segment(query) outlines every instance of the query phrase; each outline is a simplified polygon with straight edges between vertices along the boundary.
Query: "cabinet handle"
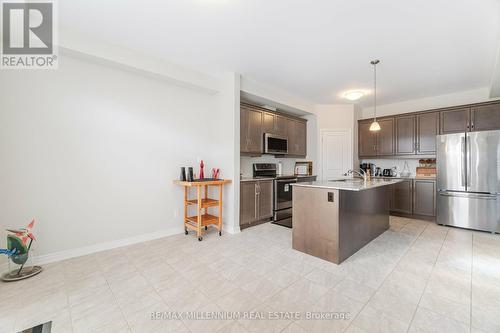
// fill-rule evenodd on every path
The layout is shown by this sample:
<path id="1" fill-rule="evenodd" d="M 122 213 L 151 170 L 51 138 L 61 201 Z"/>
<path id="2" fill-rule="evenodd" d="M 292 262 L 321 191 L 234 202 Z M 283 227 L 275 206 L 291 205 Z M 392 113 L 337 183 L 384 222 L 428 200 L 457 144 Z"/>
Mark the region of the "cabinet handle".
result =
<path id="1" fill-rule="evenodd" d="M 259 199 L 258 201 L 259 196 L 258 189 L 258 184 L 255 184 L 255 196 L 254 201 L 255 199 L 254 212 L 254 218 L 257 218 L 258 216 L 258 205 Z"/>

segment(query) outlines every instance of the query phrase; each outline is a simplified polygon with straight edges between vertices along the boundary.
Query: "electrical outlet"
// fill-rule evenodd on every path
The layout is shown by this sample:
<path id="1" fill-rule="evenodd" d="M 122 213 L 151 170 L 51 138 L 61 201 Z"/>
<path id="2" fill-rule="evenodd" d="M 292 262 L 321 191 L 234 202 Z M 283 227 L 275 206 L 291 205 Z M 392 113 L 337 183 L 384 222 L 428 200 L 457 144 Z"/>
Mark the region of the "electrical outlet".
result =
<path id="1" fill-rule="evenodd" d="M 334 202 L 334 193 L 332 192 L 328 192 L 328 202 Z"/>

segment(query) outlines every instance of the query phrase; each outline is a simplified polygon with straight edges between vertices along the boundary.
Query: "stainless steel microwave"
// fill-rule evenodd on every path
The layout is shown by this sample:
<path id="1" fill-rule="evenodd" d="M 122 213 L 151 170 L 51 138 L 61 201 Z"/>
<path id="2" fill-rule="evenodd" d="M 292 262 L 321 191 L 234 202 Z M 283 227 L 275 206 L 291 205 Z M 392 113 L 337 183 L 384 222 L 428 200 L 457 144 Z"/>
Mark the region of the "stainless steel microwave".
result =
<path id="1" fill-rule="evenodd" d="M 288 142 L 287 138 L 275 135 L 269 133 L 265 133 L 264 136 L 264 153 L 269 154 L 276 154 L 281 155 L 288 154 Z"/>

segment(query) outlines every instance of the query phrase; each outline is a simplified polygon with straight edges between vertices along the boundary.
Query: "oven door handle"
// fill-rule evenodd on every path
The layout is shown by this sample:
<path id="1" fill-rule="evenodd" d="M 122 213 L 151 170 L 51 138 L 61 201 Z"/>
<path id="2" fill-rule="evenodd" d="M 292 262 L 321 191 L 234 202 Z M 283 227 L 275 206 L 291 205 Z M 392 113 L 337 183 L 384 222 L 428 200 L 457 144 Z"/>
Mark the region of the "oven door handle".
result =
<path id="1" fill-rule="evenodd" d="M 274 180 L 278 183 L 295 183 L 297 182 L 297 178 L 293 178 L 295 179 L 280 179 Z"/>

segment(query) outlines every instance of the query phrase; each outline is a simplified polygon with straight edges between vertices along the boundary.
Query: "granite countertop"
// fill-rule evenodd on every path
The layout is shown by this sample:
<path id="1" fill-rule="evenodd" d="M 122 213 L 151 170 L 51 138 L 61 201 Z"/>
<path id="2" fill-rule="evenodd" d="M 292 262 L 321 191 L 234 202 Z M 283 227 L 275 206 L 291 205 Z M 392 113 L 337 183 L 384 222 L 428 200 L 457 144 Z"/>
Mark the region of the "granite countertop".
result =
<path id="1" fill-rule="evenodd" d="M 422 176 L 410 175 L 412 176 L 404 177 L 400 176 L 394 177 L 372 177 L 372 179 L 410 179 L 421 179 L 436 180 L 436 176 Z"/>
<path id="2" fill-rule="evenodd" d="M 259 181 L 272 180 L 276 178 L 274 177 L 261 177 L 257 178 L 249 177 L 243 177 L 239 180 L 242 182 L 251 181 Z M 316 177 L 316 175 L 282 175 L 278 177 L 292 177 L 301 178 Z"/>
<path id="3" fill-rule="evenodd" d="M 271 177 L 262 177 L 256 178 L 248 177 L 244 177 L 240 179 L 240 182 L 257 181 L 273 180 L 275 178 Z"/>
<path id="4" fill-rule="evenodd" d="M 361 179 L 355 178 L 342 178 L 342 179 L 327 181 L 319 181 L 300 183 L 295 183 L 290 185 L 294 186 L 311 187 L 315 188 L 334 189 L 339 190 L 360 191 L 382 186 L 392 185 L 398 183 L 402 181 L 402 179 L 392 178 L 384 178 L 372 179 L 366 182 Z"/>

